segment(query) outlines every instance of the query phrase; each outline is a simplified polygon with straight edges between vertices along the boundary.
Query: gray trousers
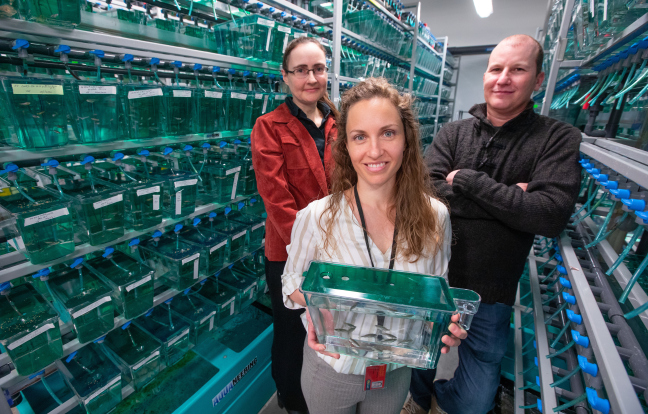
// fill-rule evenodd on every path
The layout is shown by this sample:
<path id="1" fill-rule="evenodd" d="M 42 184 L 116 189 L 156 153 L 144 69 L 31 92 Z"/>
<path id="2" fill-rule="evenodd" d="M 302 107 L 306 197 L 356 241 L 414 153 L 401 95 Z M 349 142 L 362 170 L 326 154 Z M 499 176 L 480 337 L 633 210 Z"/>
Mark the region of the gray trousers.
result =
<path id="1" fill-rule="evenodd" d="M 364 391 L 364 375 L 340 374 L 318 357 L 316 351 L 312 350 L 305 341 L 301 379 L 302 389 L 310 414 L 399 414 L 407 396 L 411 377 L 411 368 L 403 367 L 387 373 L 385 381 L 385 388 L 378 390 Z"/>

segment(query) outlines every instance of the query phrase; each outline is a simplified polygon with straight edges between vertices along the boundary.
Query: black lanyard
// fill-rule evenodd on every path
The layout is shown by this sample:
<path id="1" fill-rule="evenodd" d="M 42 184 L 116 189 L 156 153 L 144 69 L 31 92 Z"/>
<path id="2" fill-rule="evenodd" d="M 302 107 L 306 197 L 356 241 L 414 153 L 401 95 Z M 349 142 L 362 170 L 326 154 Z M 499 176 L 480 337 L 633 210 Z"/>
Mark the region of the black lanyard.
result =
<path id="1" fill-rule="evenodd" d="M 369 242 L 368 234 L 362 208 L 357 189 L 355 185 L 354 190 L 355 199 L 363 230 L 366 245 L 369 257 L 372 267 L 375 267 L 372 257 Z M 393 240 L 390 261 L 389 270 L 393 270 L 395 259 L 397 243 L 397 223 L 395 223 L 394 230 Z"/>

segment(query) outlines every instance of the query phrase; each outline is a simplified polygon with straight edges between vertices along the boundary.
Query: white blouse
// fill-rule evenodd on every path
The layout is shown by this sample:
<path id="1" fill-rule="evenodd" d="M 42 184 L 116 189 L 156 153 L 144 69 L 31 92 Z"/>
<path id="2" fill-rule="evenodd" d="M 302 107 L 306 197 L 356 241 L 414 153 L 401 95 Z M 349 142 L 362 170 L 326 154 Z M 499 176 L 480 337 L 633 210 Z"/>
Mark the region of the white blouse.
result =
<path id="1" fill-rule="evenodd" d="M 288 257 L 282 277 L 282 292 L 284 305 L 290 309 L 304 308 L 290 299 L 289 295 L 299 289 L 304 278 L 302 274 L 308 270 L 311 261 L 315 260 L 319 261 L 367 267 L 371 267 L 362 227 L 355 218 L 344 196 L 341 200 L 340 207 L 333 230 L 335 245 L 329 248 L 330 254 L 323 249 L 324 234 L 318 223 L 331 196 L 313 202 L 297 213 L 291 235 L 291 244 L 287 246 Z M 444 231 L 443 244 L 435 256 L 420 257 L 414 264 L 397 257 L 393 269 L 411 272 L 441 276 L 447 279 L 448 265 L 450 258 L 452 235 L 448 208 L 438 200 L 431 198 L 431 204 L 436 213 Z M 329 364 L 336 372 L 345 374 L 364 375 L 366 366 L 365 360 L 343 355 L 338 360 L 318 353 L 317 355 Z M 391 246 L 384 255 L 369 237 L 371 252 L 376 268 L 388 269 L 391 257 Z M 362 330 L 366 328 L 368 333 L 376 323 L 375 318 L 353 322 Z M 389 372 L 403 366 L 390 363 L 387 368 Z M 302 319 L 306 330 L 308 324 L 304 313 Z M 326 228 L 326 220 L 322 220 L 322 226 Z"/>

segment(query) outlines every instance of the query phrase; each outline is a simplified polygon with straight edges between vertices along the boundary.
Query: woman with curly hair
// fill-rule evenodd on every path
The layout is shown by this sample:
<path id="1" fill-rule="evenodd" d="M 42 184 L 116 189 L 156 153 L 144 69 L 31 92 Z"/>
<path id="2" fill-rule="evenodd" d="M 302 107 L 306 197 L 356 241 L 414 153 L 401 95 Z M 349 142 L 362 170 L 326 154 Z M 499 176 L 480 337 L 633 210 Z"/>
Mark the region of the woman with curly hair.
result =
<path id="1" fill-rule="evenodd" d="M 303 273 L 313 260 L 368 267 L 385 268 L 446 277 L 450 255 L 451 231 L 448 209 L 434 194 L 428 181 L 420 150 L 418 126 L 412 110 L 412 97 L 401 94 L 383 78 L 369 78 L 344 93 L 338 124 L 338 137 L 332 148 L 334 164 L 331 181 L 331 195 L 313 202 L 297 213 L 291 236 L 291 244 L 287 246 L 288 257 L 282 277 L 284 305 L 291 309 L 305 308 L 304 294 L 299 289 Z M 301 384 L 310 414 L 399 413 L 408 392 L 411 368 L 388 363 L 384 389 L 364 391 L 364 377 L 366 364 L 364 360 L 325 352 L 325 346 L 318 343 L 307 312 L 302 318 L 308 333 L 304 348 Z M 457 346 L 467 333 L 454 323 L 449 326 L 451 334 L 442 338 L 445 345 Z M 375 317 L 362 323 L 377 324 Z"/>

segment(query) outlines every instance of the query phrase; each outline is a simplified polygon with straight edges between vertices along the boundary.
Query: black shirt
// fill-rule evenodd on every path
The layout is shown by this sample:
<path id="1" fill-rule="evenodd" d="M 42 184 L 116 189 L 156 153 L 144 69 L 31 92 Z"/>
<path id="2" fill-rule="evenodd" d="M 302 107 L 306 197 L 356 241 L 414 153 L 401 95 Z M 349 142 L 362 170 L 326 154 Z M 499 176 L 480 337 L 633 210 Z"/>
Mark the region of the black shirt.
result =
<path id="1" fill-rule="evenodd" d="M 317 104 L 318 109 L 321 111 L 323 118 L 320 126 L 316 126 L 314 122 L 310 119 L 307 116 L 293 101 L 293 97 L 286 97 L 285 102 L 292 115 L 296 117 L 301 122 L 313 139 L 316 145 L 322 163 L 324 164 L 324 153 L 326 137 L 325 136 L 325 125 L 331 111 L 328 105 L 320 101 Z"/>

